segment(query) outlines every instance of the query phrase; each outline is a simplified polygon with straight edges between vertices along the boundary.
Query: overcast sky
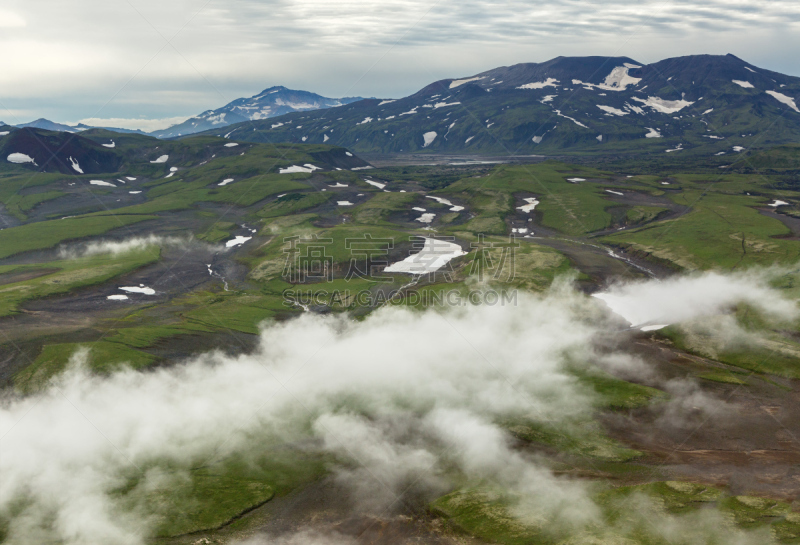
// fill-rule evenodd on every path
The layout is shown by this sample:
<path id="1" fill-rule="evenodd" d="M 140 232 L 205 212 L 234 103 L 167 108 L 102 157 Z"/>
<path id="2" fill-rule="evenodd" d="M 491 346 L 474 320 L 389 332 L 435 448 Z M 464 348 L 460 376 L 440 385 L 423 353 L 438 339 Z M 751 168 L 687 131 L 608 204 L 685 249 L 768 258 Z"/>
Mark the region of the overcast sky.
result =
<path id="1" fill-rule="evenodd" d="M 522 62 L 541 62 L 560 55 L 621 55 L 646 63 L 676 56 L 699 53 L 734 54 L 758 66 L 800 76 L 800 1 L 776 0 L 757 3 L 750 0 L 641 1 L 633 0 L 488 1 L 480 0 L 72 0 L 0 0 L 0 120 L 13 124 L 44 117 L 65 123 L 89 119 L 113 119 L 115 125 L 153 129 L 169 125 L 169 118 L 185 118 L 277 84 L 329 96 L 403 97 L 438 79 L 471 75 L 494 67 Z"/>

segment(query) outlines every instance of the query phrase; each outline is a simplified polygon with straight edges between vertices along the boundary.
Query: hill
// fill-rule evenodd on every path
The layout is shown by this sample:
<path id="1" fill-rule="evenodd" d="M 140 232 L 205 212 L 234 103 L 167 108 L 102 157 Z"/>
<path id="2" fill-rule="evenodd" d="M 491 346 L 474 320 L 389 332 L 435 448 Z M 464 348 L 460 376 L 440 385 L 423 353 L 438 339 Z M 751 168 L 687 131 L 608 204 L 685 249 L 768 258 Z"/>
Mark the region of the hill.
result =
<path id="1" fill-rule="evenodd" d="M 79 135 L 31 128 L 21 128 L 11 132 L 0 141 L 0 155 L 6 164 L 21 165 L 42 172 L 58 172 L 68 174 L 93 174 L 107 172 L 115 172 L 121 164 L 121 157 L 111 149 Z"/>

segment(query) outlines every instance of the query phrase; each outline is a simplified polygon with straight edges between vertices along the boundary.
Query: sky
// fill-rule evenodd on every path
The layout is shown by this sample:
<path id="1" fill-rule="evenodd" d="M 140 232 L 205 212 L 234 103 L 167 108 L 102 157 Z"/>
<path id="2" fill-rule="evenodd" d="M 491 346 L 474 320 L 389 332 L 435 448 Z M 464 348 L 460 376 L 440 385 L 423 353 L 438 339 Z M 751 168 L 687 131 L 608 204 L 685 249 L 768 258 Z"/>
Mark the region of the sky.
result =
<path id="1" fill-rule="evenodd" d="M 13 125 L 44 117 L 58 122 L 95 124 L 155 130 L 275 85 L 316 92 L 329 97 L 355 96 L 391 98 L 406 96 L 439 79 L 472 75 L 495 67 L 524 62 L 542 62 L 557 56 L 609 55 L 630 57 L 644 64 L 686 54 L 734 54 L 757 66 L 792 75 L 800 75 L 800 34 L 800 1 L 784 0 L 757 3 L 739 0 L 609 0 L 509 1 L 461 0 L 129 0 L 1 0 L 0 9 L 0 120 Z"/>

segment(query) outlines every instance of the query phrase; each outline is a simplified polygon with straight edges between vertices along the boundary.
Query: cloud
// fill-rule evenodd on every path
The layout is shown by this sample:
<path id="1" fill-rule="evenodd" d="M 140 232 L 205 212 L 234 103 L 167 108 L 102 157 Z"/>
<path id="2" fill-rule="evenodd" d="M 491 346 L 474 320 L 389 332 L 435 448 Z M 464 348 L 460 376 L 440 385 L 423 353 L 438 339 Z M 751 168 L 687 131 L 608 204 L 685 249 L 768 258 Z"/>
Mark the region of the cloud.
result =
<path id="1" fill-rule="evenodd" d="M 102 254 L 111 254 L 116 256 L 134 251 L 138 251 L 158 246 L 186 246 L 191 243 L 202 244 L 188 237 L 181 238 L 177 237 L 165 237 L 152 234 L 146 237 L 134 237 L 119 241 L 111 240 L 102 240 L 79 244 L 59 247 L 59 256 L 63 259 L 72 259 Z"/>
<path id="2" fill-rule="evenodd" d="M 51 115 L 59 120 L 84 118 L 157 119 L 194 115 L 277 84 L 331 95 L 404 96 L 437 79 L 470 75 L 494 67 L 521 62 L 540 62 L 559 55 L 629 55 L 644 63 L 691 53 L 733 53 L 771 69 L 800 74 L 800 63 L 789 52 L 795 49 L 800 9 L 796 2 L 784 0 L 762 3 L 681 0 L 674 2 L 619 0 L 604 3 L 564 0 L 533 4 L 519 0 L 501 3 L 475 0 L 432 3 L 421 0 L 388 0 L 377 5 L 363 0 L 344 2 L 280 0 L 267 1 L 241 0 L 199 6 L 189 0 L 166 2 L 105 3 L 98 0 L 77 0 L 66 6 L 54 0 L 43 0 L 37 3 L 9 0 L 7 8 L 29 22 L 26 27 L 11 28 L 0 37 L 2 49 L 15 52 L 0 59 L 6 106 Z"/>
<path id="3" fill-rule="evenodd" d="M 765 270 L 761 269 L 731 274 L 708 272 L 697 275 L 675 277 L 659 282 L 620 283 L 594 296 L 605 302 L 611 310 L 623 318 L 634 327 L 650 324 L 666 325 L 721 313 L 738 304 L 743 303 L 750 305 L 771 317 L 784 320 L 795 320 L 800 312 L 796 302 L 788 300 L 769 286 L 769 281 L 783 272 L 776 268 Z"/>
<path id="4" fill-rule="evenodd" d="M 0 28 L 10 28 L 25 27 L 26 23 L 25 19 L 18 14 L 14 12 L 3 9 L 0 9 Z"/>
<path id="5" fill-rule="evenodd" d="M 0 406 L 0 474 L 0 512 L 16 511 L 8 531 L 10 543 L 63 542 L 139 545 L 153 532 L 153 507 L 146 502 L 132 512 L 118 492 L 133 474 L 140 477 L 138 492 L 170 488 L 165 467 L 180 479 L 189 479 L 187 469 L 225 456 L 263 454 L 265 443 L 296 443 L 330 461 L 332 474 L 351 491 L 355 506 L 367 513 L 413 502 L 426 503 L 464 480 L 497 486 L 509 495 L 511 514 L 534 527 L 548 523 L 577 534 L 602 524 L 601 514 L 586 483 L 557 476 L 534 456 L 514 448 L 510 436 L 497 422 L 517 419 L 553 425 L 592 415 L 595 397 L 565 367 L 603 361 L 607 367 L 636 368 L 637 364 L 623 354 L 595 353 L 596 340 L 618 334 L 616 326 L 598 318 L 599 304 L 562 285 L 541 296 L 520 295 L 517 305 L 467 307 L 425 312 L 387 307 L 358 322 L 346 316 L 304 315 L 297 319 L 264 327 L 255 352 L 234 357 L 216 351 L 184 363 L 143 372 L 127 370 L 107 376 L 92 375 L 85 369 L 86 351 L 75 353 L 69 369 L 46 390 L 31 397 L 5 399 Z M 698 409 L 711 416 L 726 412 L 723 404 L 704 396 L 692 384 L 675 382 L 668 388 L 676 397 L 665 413 L 666 424 L 681 427 Z M 722 310 L 748 290 L 780 308 L 784 303 L 753 274 L 719 278 L 738 289 L 712 300 Z M 656 281 L 629 288 L 648 297 L 653 305 L 669 304 Z M 706 277 L 671 282 L 677 301 L 695 293 Z M 311 543 L 340 544 L 343 538 L 315 534 Z M 288 544 L 303 542 L 303 535 L 280 537 Z"/>
<path id="6" fill-rule="evenodd" d="M 183 116 L 173 117 L 157 119 L 125 118 L 88 118 L 82 119 L 77 123 L 82 123 L 90 126 L 131 129 L 137 129 L 146 132 L 150 132 L 167 128 L 174 125 L 184 122 L 189 117 Z"/>

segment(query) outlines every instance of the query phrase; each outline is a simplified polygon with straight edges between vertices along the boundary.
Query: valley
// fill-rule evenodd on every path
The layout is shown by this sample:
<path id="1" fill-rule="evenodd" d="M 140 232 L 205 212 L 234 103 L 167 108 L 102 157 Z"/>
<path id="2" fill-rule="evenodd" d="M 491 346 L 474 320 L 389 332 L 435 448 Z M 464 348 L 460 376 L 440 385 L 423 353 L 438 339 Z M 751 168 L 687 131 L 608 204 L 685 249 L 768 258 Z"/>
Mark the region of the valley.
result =
<path id="1" fill-rule="evenodd" d="M 82 539 L 114 535 L 151 543 L 237 543 L 261 534 L 360 543 L 667 543 L 666 534 L 688 543 L 739 536 L 761 542 L 800 542 L 800 520 L 792 509 L 800 491 L 797 410 L 800 347 L 796 320 L 800 155 L 793 145 L 743 152 L 723 169 L 703 155 L 674 162 L 646 156 L 465 156 L 462 152 L 396 155 L 360 143 L 352 147 L 202 135 L 170 140 L 90 129 L 77 135 L 26 128 L 0 138 L 1 155 L 22 154 L 32 161 L 0 165 L 0 377 L 9 400 L 2 421 L 11 445 L 54 467 L 42 488 L 14 489 L 18 501 L 0 513 L 0 538 L 11 543 L 32 530 L 62 543 L 65 525 L 75 524 Z M 45 499 L 52 486 L 81 489 L 72 472 L 85 466 L 94 476 L 81 495 L 108 507 L 93 512 L 107 530 L 99 531 L 70 510 L 68 493 L 56 500 Z M 23 418 L 73 430 L 82 445 L 54 436 L 45 450 L 13 424 Z M 390 272 L 407 259 L 426 274 Z M 36 472 L 14 457 L 9 467 Z"/>

